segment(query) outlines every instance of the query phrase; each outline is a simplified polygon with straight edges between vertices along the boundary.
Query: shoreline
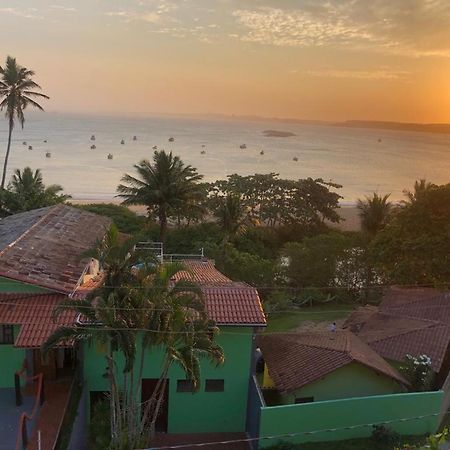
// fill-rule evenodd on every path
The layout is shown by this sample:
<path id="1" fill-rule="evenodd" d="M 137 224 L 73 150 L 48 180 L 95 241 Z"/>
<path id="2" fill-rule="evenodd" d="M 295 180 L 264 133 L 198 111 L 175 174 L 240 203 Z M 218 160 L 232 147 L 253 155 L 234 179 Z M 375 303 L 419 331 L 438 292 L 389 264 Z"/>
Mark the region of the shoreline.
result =
<path id="1" fill-rule="evenodd" d="M 339 214 L 344 220 L 340 224 L 329 223 L 329 227 L 342 231 L 360 231 L 360 221 L 356 204 L 344 203 L 340 203 Z M 81 199 L 73 198 L 68 201 L 75 205 L 100 204 L 112 204 L 120 206 L 120 200 L 115 198 L 111 199 L 99 198 L 89 198 Z M 146 206 L 128 206 L 128 208 L 139 216 L 146 216 Z"/>

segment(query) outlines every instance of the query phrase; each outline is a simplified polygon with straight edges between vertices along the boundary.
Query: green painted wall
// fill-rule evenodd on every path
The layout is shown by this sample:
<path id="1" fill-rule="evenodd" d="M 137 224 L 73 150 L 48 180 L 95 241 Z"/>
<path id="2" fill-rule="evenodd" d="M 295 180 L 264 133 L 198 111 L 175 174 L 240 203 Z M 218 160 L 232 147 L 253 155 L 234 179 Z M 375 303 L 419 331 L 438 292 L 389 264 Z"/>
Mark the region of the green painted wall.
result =
<path id="1" fill-rule="evenodd" d="M 202 361 L 201 370 L 201 385 L 198 393 L 180 393 L 176 391 L 178 379 L 186 379 L 181 369 L 176 366 L 172 367 L 169 373 L 169 409 L 168 432 L 172 433 L 221 432 L 245 432 L 249 377 L 251 358 L 252 336 L 252 329 L 243 327 L 223 327 L 217 340 L 224 350 L 226 360 L 224 365 L 216 368 L 207 361 Z M 108 380 L 101 377 L 106 368 L 106 361 L 104 357 L 105 349 L 95 345 L 84 344 L 84 372 L 89 391 L 108 391 Z M 144 371 L 144 378 L 158 378 L 161 371 L 162 349 L 155 349 L 146 356 Z M 225 379 L 225 385 L 224 392 L 205 392 L 205 379 Z M 120 366 L 120 355 L 116 356 Z"/>
<path id="2" fill-rule="evenodd" d="M 0 344 L 0 388 L 12 388 L 15 386 L 14 381 L 14 373 L 21 369 L 23 362 L 25 358 L 25 349 L 17 348 L 11 345 Z M 19 332 L 20 328 L 19 326 L 14 326 L 14 337 L 16 338 Z"/>
<path id="3" fill-rule="evenodd" d="M 291 393 L 279 396 L 282 404 L 294 404 L 297 397 L 314 397 L 314 401 L 336 400 L 346 398 L 390 394 L 403 392 L 404 390 L 399 384 L 387 376 L 381 375 L 374 371 L 358 363 L 351 363 L 339 369 L 338 369 L 319 380 Z"/>
<path id="4" fill-rule="evenodd" d="M 31 293 L 40 293 L 40 292 L 44 293 L 53 292 L 49 290 L 38 286 L 30 284 L 24 283 L 7 278 L 3 277 L 0 277 L 0 292 L 5 293 L 14 293 L 18 292 Z"/>
<path id="5" fill-rule="evenodd" d="M 373 424 L 420 416 L 431 416 L 425 418 L 392 423 L 388 426 L 403 435 L 419 435 L 436 431 L 438 427 L 440 406 L 443 398 L 443 391 L 436 392 L 408 393 L 347 399 L 285 406 L 265 407 L 261 409 L 260 437 L 294 433 L 298 433 L 368 424 Z M 353 429 L 328 432 L 321 432 L 314 434 L 305 434 L 289 438 L 282 439 L 293 443 L 328 441 L 333 441 L 371 436 L 372 426 L 362 426 Z M 260 449 L 276 444 L 276 440 L 261 440 Z"/>

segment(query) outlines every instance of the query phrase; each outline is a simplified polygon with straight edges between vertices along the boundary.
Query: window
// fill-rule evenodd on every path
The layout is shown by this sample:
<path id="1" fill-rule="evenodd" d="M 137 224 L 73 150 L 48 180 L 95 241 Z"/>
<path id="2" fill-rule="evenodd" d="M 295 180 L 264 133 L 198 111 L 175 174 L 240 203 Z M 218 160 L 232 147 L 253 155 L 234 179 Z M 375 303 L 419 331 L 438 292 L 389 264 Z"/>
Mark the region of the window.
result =
<path id="1" fill-rule="evenodd" d="M 194 384 L 192 380 L 177 380 L 177 392 L 194 392 Z"/>
<path id="2" fill-rule="evenodd" d="M 14 334 L 13 325 L 0 325 L 0 344 L 13 344 L 14 342 Z"/>
<path id="3" fill-rule="evenodd" d="M 206 382 L 205 387 L 205 391 L 208 392 L 223 392 L 224 390 L 224 380 L 222 379 L 207 379 Z"/>
<path id="4" fill-rule="evenodd" d="M 314 397 L 302 397 L 298 398 L 295 398 L 295 404 L 307 403 L 314 402 Z"/>

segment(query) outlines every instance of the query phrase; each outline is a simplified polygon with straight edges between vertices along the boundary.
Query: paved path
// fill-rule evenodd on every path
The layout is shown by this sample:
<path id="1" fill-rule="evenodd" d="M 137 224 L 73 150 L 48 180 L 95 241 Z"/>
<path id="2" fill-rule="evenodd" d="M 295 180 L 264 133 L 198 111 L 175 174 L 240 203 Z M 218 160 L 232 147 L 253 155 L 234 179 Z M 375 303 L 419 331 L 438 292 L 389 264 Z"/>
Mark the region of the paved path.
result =
<path id="1" fill-rule="evenodd" d="M 41 448 L 44 450 L 52 450 L 55 443 L 68 401 L 72 379 L 68 378 L 66 379 L 45 383 L 45 401 L 41 409 L 33 435 L 31 437 L 27 450 L 37 450 L 38 446 L 37 442 L 38 430 L 41 430 Z"/>
<path id="2" fill-rule="evenodd" d="M 10 450 L 15 448 L 18 429 L 19 419 L 22 413 L 25 412 L 31 414 L 34 405 L 35 397 L 33 396 L 23 396 L 23 405 L 18 408 L 15 404 L 15 392 L 14 388 L 0 388 L 0 450 Z M 29 430 L 32 431 L 33 423 L 29 424 Z"/>

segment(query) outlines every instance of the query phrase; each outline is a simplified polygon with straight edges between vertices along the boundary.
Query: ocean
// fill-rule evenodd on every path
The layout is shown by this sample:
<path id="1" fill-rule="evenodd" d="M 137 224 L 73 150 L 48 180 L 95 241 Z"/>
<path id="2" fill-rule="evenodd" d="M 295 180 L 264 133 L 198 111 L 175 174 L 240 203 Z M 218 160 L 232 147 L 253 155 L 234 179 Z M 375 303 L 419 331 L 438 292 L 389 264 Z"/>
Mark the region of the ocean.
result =
<path id="1" fill-rule="evenodd" d="M 123 173 L 133 173 L 133 165 L 144 158 L 151 159 L 154 145 L 180 156 L 185 163 L 194 165 L 208 182 L 223 178 L 232 173 L 246 174 L 277 172 L 282 177 L 295 179 L 308 177 L 319 178 L 344 185 L 338 192 L 344 197 L 343 204 L 353 204 L 357 199 L 376 191 L 381 194 L 390 193 L 393 200 L 401 199 L 403 190 L 412 188 L 415 180 L 424 178 L 435 183 L 450 183 L 450 135 L 373 129 L 349 128 L 319 125 L 227 119 L 165 116 L 128 118 L 50 113 L 33 113 L 28 116 L 23 130 L 18 125 L 14 131 L 9 171 L 27 166 L 41 169 L 46 184 L 62 184 L 65 192 L 80 200 L 104 201 L 113 200 Z M 7 120 L 0 120 L 0 160 L 2 164 L 7 140 Z M 266 137 L 262 132 L 268 129 L 295 132 L 293 137 Z M 50 152 L 52 157 L 46 158 L 46 152 Z M 91 135 L 95 135 L 95 142 L 90 140 Z M 114 159 L 106 158 L 110 152 Z"/>

